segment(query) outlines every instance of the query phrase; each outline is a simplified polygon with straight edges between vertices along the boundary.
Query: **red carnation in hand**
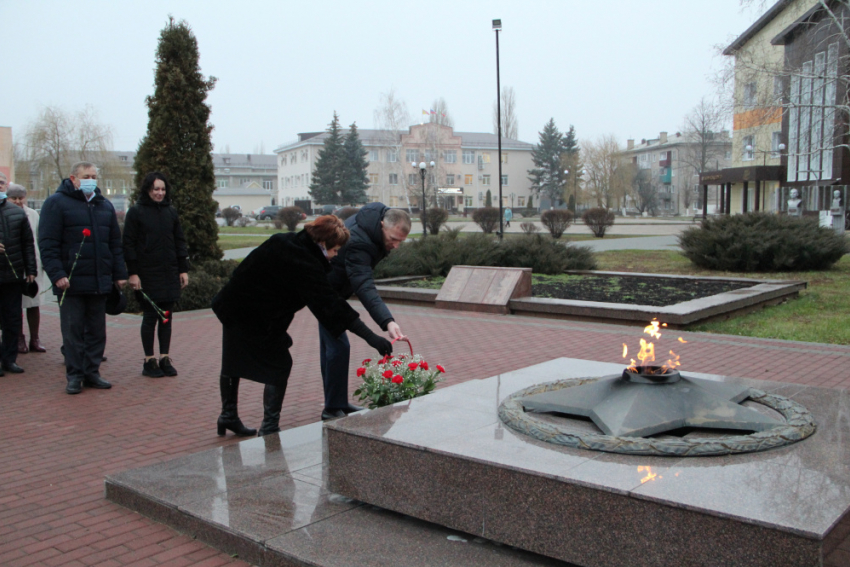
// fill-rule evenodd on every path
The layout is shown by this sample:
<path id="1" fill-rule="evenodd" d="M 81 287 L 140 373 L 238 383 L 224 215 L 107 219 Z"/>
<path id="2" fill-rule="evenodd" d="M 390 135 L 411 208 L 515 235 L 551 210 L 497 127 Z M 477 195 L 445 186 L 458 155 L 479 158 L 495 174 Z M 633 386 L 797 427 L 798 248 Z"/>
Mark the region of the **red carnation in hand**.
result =
<path id="1" fill-rule="evenodd" d="M 86 237 L 91 236 L 91 230 L 87 228 L 86 228 L 82 230 L 82 233 L 85 238 Z"/>
<path id="2" fill-rule="evenodd" d="M 167 319 L 163 319 L 163 322 L 164 324 L 169 322 L 169 319 L 165 318 Z"/>
<path id="3" fill-rule="evenodd" d="M 396 384 L 400 384 L 403 383 L 403 377 L 400 375 L 395 375 L 392 379 L 392 383 Z"/>
<path id="4" fill-rule="evenodd" d="M 165 311 L 164 314 L 165 318 L 170 318 L 171 314 L 171 312 L 169 311 Z"/>
<path id="5" fill-rule="evenodd" d="M 415 363 L 410 363 L 409 362 L 408 367 L 411 371 L 415 371 L 419 366 L 419 364 L 414 362 Z"/>
<path id="6" fill-rule="evenodd" d="M 366 358 L 368 359 L 364 359 L 361 364 L 364 366 L 372 361 L 371 360 L 370 358 Z"/>
<path id="7" fill-rule="evenodd" d="M 386 370 L 382 375 L 383 377 L 387 379 L 392 378 L 393 374 L 394 373 L 390 370 Z"/>
<path id="8" fill-rule="evenodd" d="M 383 364 L 387 362 L 390 358 L 390 356 L 389 355 L 385 355 L 379 362 L 379 364 Z"/>
<path id="9" fill-rule="evenodd" d="M 443 366 L 439 365 L 436 366 L 436 367 L 439 372 L 444 373 L 446 372 L 446 370 Z"/>
<path id="10" fill-rule="evenodd" d="M 420 368 L 427 371 L 428 369 L 429 371 L 429 366 L 427 362 L 423 360 L 419 363 Z"/>

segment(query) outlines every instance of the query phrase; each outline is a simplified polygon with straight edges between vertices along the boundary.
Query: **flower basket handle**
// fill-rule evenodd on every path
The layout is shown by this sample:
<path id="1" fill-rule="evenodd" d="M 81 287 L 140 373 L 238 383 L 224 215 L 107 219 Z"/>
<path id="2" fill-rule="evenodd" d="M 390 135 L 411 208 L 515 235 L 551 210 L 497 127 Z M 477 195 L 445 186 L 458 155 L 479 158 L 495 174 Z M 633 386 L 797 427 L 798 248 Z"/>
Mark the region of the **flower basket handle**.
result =
<path id="1" fill-rule="evenodd" d="M 392 340 L 391 344 L 393 344 L 397 341 L 401 340 L 402 341 L 407 342 L 410 348 L 410 353 L 412 357 L 414 354 L 412 346 L 412 344 L 408 338 L 397 338 Z"/>

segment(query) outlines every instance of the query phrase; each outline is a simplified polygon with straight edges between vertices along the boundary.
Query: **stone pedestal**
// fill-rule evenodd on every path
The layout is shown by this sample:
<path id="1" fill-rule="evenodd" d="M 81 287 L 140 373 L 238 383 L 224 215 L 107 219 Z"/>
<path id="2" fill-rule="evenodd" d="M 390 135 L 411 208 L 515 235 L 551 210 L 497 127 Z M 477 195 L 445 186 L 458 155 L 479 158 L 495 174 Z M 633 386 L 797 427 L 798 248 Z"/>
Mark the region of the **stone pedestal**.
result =
<path id="1" fill-rule="evenodd" d="M 436 299 L 436 307 L 445 309 L 466 310 L 491 313 L 508 314 L 510 310 L 508 305 L 511 299 L 531 296 L 531 268 L 480 267 L 476 266 L 453 266 Z"/>

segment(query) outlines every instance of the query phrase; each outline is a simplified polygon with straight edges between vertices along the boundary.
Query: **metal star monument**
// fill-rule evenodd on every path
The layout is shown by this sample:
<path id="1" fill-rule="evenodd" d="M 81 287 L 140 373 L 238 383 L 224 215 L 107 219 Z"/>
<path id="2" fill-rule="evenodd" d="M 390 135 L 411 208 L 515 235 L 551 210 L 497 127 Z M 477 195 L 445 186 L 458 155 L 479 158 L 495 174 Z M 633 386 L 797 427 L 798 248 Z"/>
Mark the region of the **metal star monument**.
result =
<path id="1" fill-rule="evenodd" d="M 751 431 L 765 431 L 784 423 L 739 403 L 749 397 L 750 387 L 683 376 L 676 370 L 653 373 L 652 367 L 639 367 L 624 370 L 623 375 L 606 378 L 590 383 L 522 398 L 521 403 L 526 412 L 553 413 L 589 417 L 605 434 L 615 436 L 645 437 L 686 427 Z"/>

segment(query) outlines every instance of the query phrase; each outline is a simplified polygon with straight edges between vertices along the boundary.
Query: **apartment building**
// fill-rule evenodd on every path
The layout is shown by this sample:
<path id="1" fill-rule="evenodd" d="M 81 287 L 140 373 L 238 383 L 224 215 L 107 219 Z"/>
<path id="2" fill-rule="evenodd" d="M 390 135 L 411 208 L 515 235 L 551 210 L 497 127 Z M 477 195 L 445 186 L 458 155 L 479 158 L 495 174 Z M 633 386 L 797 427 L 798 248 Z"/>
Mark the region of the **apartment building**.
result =
<path id="1" fill-rule="evenodd" d="M 701 134 L 677 132 L 671 135 L 666 132 L 660 132 L 657 138 L 641 140 L 638 144 L 633 140 L 627 140 L 627 149 L 621 153 L 634 164 L 638 170 L 638 174 L 645 172 L 656 189 L 659 203 L 658 213 L 670 215 L 691 215 L 696 210 L 702 210 L 702 195 L 699 189 L 699 173 L 701 164 L 707 163 L 715 170 L 729 165 L 732 152 L 732 139 L 728 130 L 715 133 L 706 132 Z M 708 201 L 710 207 L 714 206 L 710 195 Z"/>
<path id="2" fill-rule="evenodd" d="M 367 200 L 371 202 L 380 201 L 392 207 L 420 209 L 424 197 L 429 206 L 437 205 L 456 211 L 484 207 L 488 189 L 494 206 L 498 206 L 499 180 L 499 160 L 501 160 L 502 202 L 505 207 L 526 207 L 532 193 L 527 171 L 533 167 L 531 156 L 534 144 L 503 138 L 500 158 L 497 134 L 466 132 L 455 132 L 452 127 L 431 123 L 411 126 L 407 132 L 391 132 L 380 130 L 358 130 L 362 145 L 369 153 Z M 316 210 L 321 204 L 311 200 L 309 189 L 316 161 L 327 137 L 327 132 L 299 133 L 297 140 L 277 148 L 278 203 L 284 206 L 295 205 Z M 424 190 L 419 164 L 426 163 Z"/>

